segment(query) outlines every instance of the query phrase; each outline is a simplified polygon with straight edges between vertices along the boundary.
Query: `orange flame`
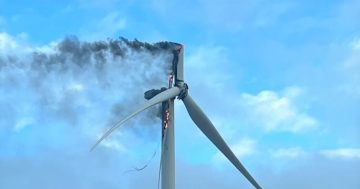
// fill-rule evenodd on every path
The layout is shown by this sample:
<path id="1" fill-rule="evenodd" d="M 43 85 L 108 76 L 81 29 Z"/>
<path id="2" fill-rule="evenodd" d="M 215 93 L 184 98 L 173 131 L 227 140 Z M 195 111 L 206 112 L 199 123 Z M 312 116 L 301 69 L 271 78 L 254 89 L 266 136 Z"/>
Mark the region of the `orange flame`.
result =
<path id="1" fill-rule="evenodd" d="M 165 111 L 164 127 L 164 129 L 167 129 L 169 127 L 170 115 L 170 111 L 168 106 L 167 109 Z M 172 72 L 169 76 L 169 88 L 171 88 L 173 83 L 173 74 Z M 170 104 L 170 99 L 168 101 Z"/>
<path id="2" fill-rule="evenodd" d="M 170 117 L 170 113 L 168 108 L 165 112 L 166 116 L 164 122 L 164 128 L 167 129 L 169 125 Z"/>

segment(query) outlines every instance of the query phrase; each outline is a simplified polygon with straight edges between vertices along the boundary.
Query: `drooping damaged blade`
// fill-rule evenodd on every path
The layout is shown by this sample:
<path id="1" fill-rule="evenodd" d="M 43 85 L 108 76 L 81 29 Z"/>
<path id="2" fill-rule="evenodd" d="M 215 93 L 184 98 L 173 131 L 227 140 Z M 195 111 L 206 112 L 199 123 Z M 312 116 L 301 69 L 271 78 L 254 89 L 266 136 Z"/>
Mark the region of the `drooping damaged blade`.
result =
<path id="1" fill-rule="evenodd" d="M 208 118 L 190 96 L 189 93 L 183 100 L 184 103 L 189 114 L 191 118 L 197 126 L 207 137 L 228 159 L 248 180 L 255 188 L 260 189 L 262 188 L 260 186 L 241 163 L 225 142 L 214 126 Z"/>
<path id="2" fill-rule="evenodd" d="M 139 113 L 145 110 L 150 107 L 167 100 L 175 97 L 180 93 L 180 89 L 178 87 L 175 87 L 168 89 L 158 94 L 146 102 L 143 106 L 139 108 L 135 111 L 129 115 L 112 126 L 92 147 L 90 151 L 94 150 L 99 143 L 100 143 L 107 137 L 116 129 L 122 125 L 124 123 Z"/>

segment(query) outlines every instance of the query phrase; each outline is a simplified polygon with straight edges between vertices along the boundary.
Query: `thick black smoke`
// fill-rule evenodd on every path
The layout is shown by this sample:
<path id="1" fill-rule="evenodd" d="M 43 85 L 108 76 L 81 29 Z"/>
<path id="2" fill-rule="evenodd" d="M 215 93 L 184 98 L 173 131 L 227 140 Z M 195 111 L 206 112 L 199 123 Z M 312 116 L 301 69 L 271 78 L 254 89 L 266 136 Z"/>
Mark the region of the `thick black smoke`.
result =
<path id="1" fill-rule="evenodd" d="M 132 41 L 122 38 L 91 42 L 82 41 L 74 36 L 69 36 L 59 42 L 43 47 L 18 46 L 18 48 L 5 52 L 0 52 L 0 93 L 3 97 L 0 101 L 0 112 L 10 112 L 9 116 L 2 114 L 0 128 L 20 129 L 30 125 L 34 127 L 44 127 L 45 123 L 61 123 L 66 125 L 98 128 L 108 127 L 132 111 L 144 102 L 143 95 L 146 90 L 167 86 L 167 75 L 171 72 L 174 43 L 168 42 L 161 42 L 152 44 L 141 42 L 137 40 Z M 140 128 L 135 125 L 152 125 L 158 122 L 156 109 L 150 109 L 132 122 L 136 131 Z"/>
<path id="2" fill-rule="evenodd" d="M 122 38 L 91 42 L 82 41 L 72 36 L 51 44 L 43 46 L 37 46 L 29 45 L 6 34 L 0 32 L 0 91 L 0 188 L 16 188 L 28 186 L 32 187 L 53 188 L 65 187 L 70 188 L 126 188 L 130 175 L 119 180 L 118 175 L 134 166 L 147 162 L 149 154 L 153 154 L 161 139 L 161 121 L 157 116 L 159 106 L 155 107 L 140 114 L 110 136 L 109 140 L 104 141 L 93 154 L 88 152 L 90 148 L 104 131 L 145 102 L 144 92 L 150 89 L 158 89 L 168 85 L 168 75 L 171 71 L 173 55 L 173 43 L 163 42 L 152 44 L 140 42 L 136 40 L 132 41 Z M 79 185 L 74 182 L 83 180 Z M 13 177 L 14 173 L 20 177 Z"/>
<path id="3" fill-rule="evenodd" d="M 153 56 L 156 56 L 165 53 L 171 54 L 173 47 L 173 43 L 167 42 L 161 42 L 153 44 L 137 41 L 139 40 L 130 41 L 125 38 L 115 39 L 109 39 L 105 41 L 85 42 L 79 41 L 75 36 L 71 36 L 66 38 L 58 44 L 56 48 L 58 53 L 54 54 L 48 55 L 46 53 L 38 52 L 34 52 L 34 61 L 33 61 L 35 68 L 39 68 L 35 66 L 43 66 L 50 69 L 53 64 L 60 64 L 64 69 L 68 68 L 66 63 L 71 63 L 76 64 L 80 67 L 86 66 L 94 60 L 94 64 L 100 68 L 104 64 L 105 64 L 111 59 L 116 60 L 125 58 L 132 55 L 134 53 L 147 53 Z M 117 63 L 121 66 L 121 60 Z M 106 56 L 110 53 L 111 57 Z"/>

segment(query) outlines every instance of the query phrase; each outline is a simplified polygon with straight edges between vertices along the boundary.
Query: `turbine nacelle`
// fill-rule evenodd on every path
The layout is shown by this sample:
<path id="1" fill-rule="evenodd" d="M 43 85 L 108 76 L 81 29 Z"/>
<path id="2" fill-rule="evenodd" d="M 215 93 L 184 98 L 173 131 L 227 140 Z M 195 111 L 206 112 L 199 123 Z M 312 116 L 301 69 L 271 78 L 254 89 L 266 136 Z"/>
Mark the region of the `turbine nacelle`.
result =
<path id="1" fill-rule="evenodd" d="M 149 90 L 144 93 L 144 98 L 147 100 L 149 100 L 158 94 L 166 90 L 168 88 L 163 87 L 160 89 L 153 89 Z"/>

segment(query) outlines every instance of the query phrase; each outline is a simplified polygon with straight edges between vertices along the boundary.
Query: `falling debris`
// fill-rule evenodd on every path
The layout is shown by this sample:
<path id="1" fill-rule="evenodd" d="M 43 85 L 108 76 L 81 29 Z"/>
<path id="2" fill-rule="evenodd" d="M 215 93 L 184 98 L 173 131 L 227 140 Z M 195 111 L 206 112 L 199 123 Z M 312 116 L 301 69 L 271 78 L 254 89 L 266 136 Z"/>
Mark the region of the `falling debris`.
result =
<path id="1" fill-rule="evenodd" d="M 151 157 L 148 161 L 149 162 L 146 162 L 143 166 L 139 167 L 137 167 L 133 166 L 133 168 L 124 172 L 123 174 L 125 174 L 136 171 L 141 171 L 148 167 L 149 165 L 155 157 L 157 153 L 157 150 L 158 146 L 154 151 L 154 152 Z"/>

